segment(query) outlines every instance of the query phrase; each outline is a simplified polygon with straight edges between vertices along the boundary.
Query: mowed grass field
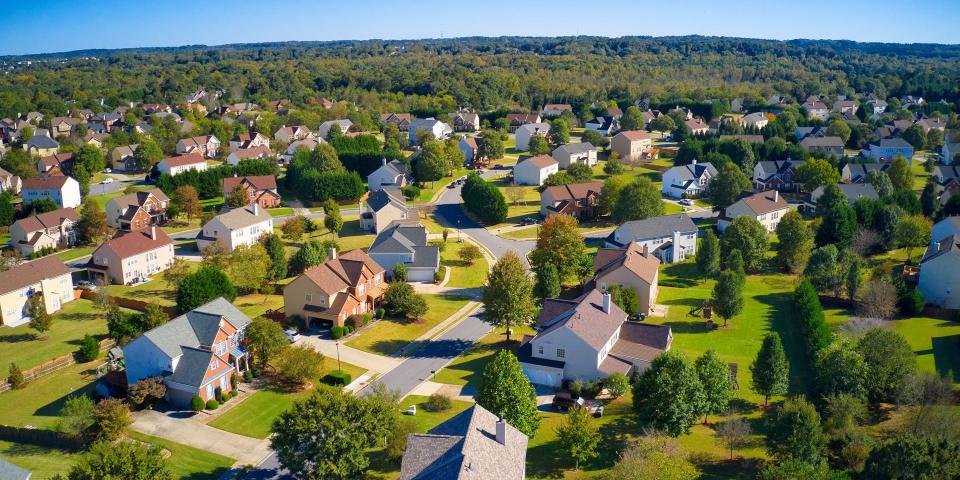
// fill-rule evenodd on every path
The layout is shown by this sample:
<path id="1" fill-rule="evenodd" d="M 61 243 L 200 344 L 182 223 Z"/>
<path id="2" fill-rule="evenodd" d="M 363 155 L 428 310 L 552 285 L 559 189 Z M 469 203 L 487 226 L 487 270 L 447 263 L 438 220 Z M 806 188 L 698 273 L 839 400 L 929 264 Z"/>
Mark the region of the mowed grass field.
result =
<path id="1" fill-rule="evenodd" d="M 428 305 L 428 311 L 420 321 L 386 318 L 378 321 L 360 332 L 355 334 L 347 341 L 347 345 L 355 348 L 382 355 L 391 355 L 459 310 L 469 302 L 469 297 L 443 294 L 425 294 L 424 297 Z"/>

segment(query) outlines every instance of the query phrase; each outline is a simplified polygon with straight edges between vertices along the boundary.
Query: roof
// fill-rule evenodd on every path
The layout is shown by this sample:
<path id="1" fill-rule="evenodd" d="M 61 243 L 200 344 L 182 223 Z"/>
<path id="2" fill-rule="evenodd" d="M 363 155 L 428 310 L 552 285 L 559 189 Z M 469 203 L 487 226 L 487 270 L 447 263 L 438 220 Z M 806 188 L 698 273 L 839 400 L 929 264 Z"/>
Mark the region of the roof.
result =
<path id="1" fill-rule="evenodd" d="M 68 275 L 70 272 L 60 258 L 55 255 L 51 255 L 45 257 L 15 266 L 3 272 L 0 272 L 0 294 L 4 294 L 16 290 L 35 284 L 42 280 L 64 275 Z M 67 288 L 72 290 L 72 286 Z"/>
<path id="2" fill-rule="evenodd" d="M 609 313 L 603 311 L 603 294 L 600 290 L 594 289 L 582 297 L 571 306 L 569 301 L 550 299 L 544 300 L 544 306 L 537 320 L 537 324 L 542 330 L 538 333 L 537 338 L 543 336 L 557 329 L 565 327 L 592 347 L 598 350 L 603 347 L 626 320 L 627 314 L 611 300 Z M 546 307 L 553 302 L 557 304 Z M 560 310 L 560 314 L 552 314 Z"/>
<path id="3" fill-rule="evenodd" d="M 29 480 L 32 474 L 31 471 L 22 468 L 10 462 L 0 458 L 0 479 L 7 480 Z"/>
<path id="4" fill-rule="evenodd" d="M 384 164 L 383 164 L 375 170 L 375 172 L 383 170 L 389 175 L 396 176 L 407 175 L 407 166 L 402 162 L 398 160 L 393 160 Z"/>
<path id="5" fill-rule="evenodd" d="M 216 137 L 209 135 L 204 135 L 195 137 L 180 139 L 177 143 L 182 143 L 188 147 L 193 146 L 195 147 L 204 146 L 212 139 L 216 139 Z"/>
<path id="6" fill-rule="evenodd" d="M 802 160 L 794 160 L 789 159 L 785 160 L 762 161 L 757 162 L 763 172 L 770 176 L 777 174 L 783 174 L 787 172 L 791 169 L 797 169 L 806 162 Z"/>
<path id="7" fill-rule="evenodd" d="M 594 260 L 594 269 L 598 277 L 604 274 L 624 267 L 636 275 L 648 284 L 653 285 L 656 281 L 660 260 L 651 253 L 646 246 L 641 247 L 638 243 L 632 243 L 625 248 L 599 248 Z"/>
<path id="8" fill-rule="evenodd" d="M 754 193 L 743 197 L 736 202 L 745 204 L 756 215 L 760 215 L 783 209 L 789 208 L 789 204 L 785 199 L 774 190 Z"/>
<path id="9" fill-rule="evenodd" d="M 135 255 L 154 250 L 166 245 L 172 245 L 172 239 L 160 228 L 155 227 L 141 231 L 122 233 L 97 248 L 90 260 L 91 264 L 95 264 L 93 259 L 97 258 L 97 253 L 102 249 L 114 252 L 119 258 L 123 259 Z M 152 232 L 155 232 L 156 238 L 152 237 Z"/>
<path id="10" fill-rule="evenodd" d="M 246 206 L 229 210 L 216 216 L 211 222 L 218 221 L 231 231 L 261 223 L 274 218 L 265 210 L 254 203 Z"/>
<path id="11" fill-rule="evenodd" d="M 528 437 L 504 421 L 504 437 L 502 445 L 497 439 L 497 425 L 500 420 L 498 416 L 476 404 L 432 429 L 426 434 L 413 434 L 409 435 L 403 458 L 400 476 L 400 480 L 455 479 L 484 480 L 523 480 Z"/>
<path id="12" fill-rule="evenodd" d="M 510 123 L 520 123 L 524 124 L 529 123 L 535 123 L 539 122 L 540 118 L 539 114 L 529 114 L 515 113 L 507 114 L 506 118 L 512 122 Z"/>
<path id="13" fill-rule="evenodd" d="M 696 232 L 698 228 L 687 214 L 672 215 L 653 217 L 642 220 L 630 221 L 621 225 L 617 230 L 622 230 L 629 233 L 633 239 L 651 238 L 668 236 L 672 236 L 674 232 Z"/>
<path id="14" fill-rule="evenodd" d="M 871 184 L 865 183 L 851 183 L 849 184 L 843 183 L 838 185 L 842 193 L 846 196 L 848 203 L 852 203 L 860 198 L 879 199 L 879 196 L 875 189 Z M 820 186 L 811 193 L 811 198 L 818 198 L 823 193 L 825 186 Z"/>
<path id="15" fill-rule="evenodd" d="M 876 146 L 880 148 L 913 148 L 912 145 L 902 138 L 898 137 L 892 138 L 882 138 L 878 141 L 871 144 L 870 146 L 872 147 Z"/>
<path id="16" fill-rule="evenodd" d="M 529 131 L 531 134 L 538 131 L 549 131 L 550 128 L 550 124 L 540 122 L 542 123 L 529 123 L 519 126 L 517 129 L 518 133 L 520 130 Z"/>
<path id="17" fill-rule="evenodd" d="M 154 188 L 149 190 L 130 193 L 113 199 L 111 201 L 120 206 L 143 206 L 147 201 L 151 195 L 162 202 L 166 202 L 170 200 L 159 188 Z"/>
<path id="18" fill-rule="evenodd" d="M 709 162 L 696 162 L 689 164 L 672 167 L 663 174 L 672 173 L 678 176 L 678 178 L 686 183 L 699 179 L 706 173 L 708 173 L 712 176 L 716 176 L 718 173 L 717 169 Z M 688 185 L 677 185 L 685 188 Z"/>
<path id="19" fill-rule="evenodd" d="M 60 190 L 70 179 L 70 177 L 59 175 L 43 177 L 34 177 L 23 180 L 22 190 Z"/>
<path id="20" fill-rule="evenodd" d="M 211 351 L 195 348 L 188 346 L 181 346 L 182 355 L 177 364 L 175 371 L 167 377 L 168 381 L 186 385 L 199 387 L 203 383 L 203 379 L 214 355 Z"/>
<path id="21" fill-rule="evenodd" d="M 920 263 L 922 264 L 937 258 L 948 254 L 952 254 L 955 256 L 960 256 L 960 245 L 956 236 L 954 235 L 950 235 L 937 241 L 934 247 L 928 248 L 924 257 Z"/>
<path id="22" fill-rule="evenodd" d="M 538 156 L 529 157 L 525 159 L 520 161 L 516 166 L 520 166 L 522 164 L 531 164 L 539 169 L 543 169 L 555 165 L 557 165 L 557 161 L 548 155 L 536 155 Z"/>
<path id="23" fill-rule="evenodd" d="M 368 254 L 412 254 L 412 260 L 409 264 L 414 267 L 436 267 L 439 256 L 439 246 L 427 245 L 427 230 L 422 226 L 395 222 L 386 229 L 379 233 L 368 250 Z"/>
<path id="24" fill-rule="evenodd" d="M 43 135 L 35 135 L 28 140 L 28 146 L 33 147 L 46 149 L 47 148 L 59 148 L 59 143 L 51 138 L 47 136 Z"/>
<path id="25" fill-rule="evenodd" d="M 404 202 L 387 191 L 387 189 L 380 189 L 368 196 L 367 200 L 367 204 L 373 211 L 379 211 L 387 205 L 392 204 L 401 209 L 407 208 Z"/>
<path id="26" fill-rule="evenodd" d="M 309 268 L 301 276 L 308 278 L 325 292 L 334 293 L 356 285 L 360 281 L 363 265 L 371 270 L 374 275 L 384 272 L 384 268 L 360 249 L 347 252 L 333 259 L 329 259 L 323 263 Z"/>
<path id="27" fill-rule="evenodd" d="M 41 157 L 40 161 L 43 165 L 45 171 L 57 166 L 61 166 L 65 167 L 63 163 L 73 163 L 74 152 L 69 152 L 67 153 L 62 153 Z"/>
<path id="28" fill-rule="evenodd" d="M 219 297 L 184 314 L 174 318 L 164 324 L 146 332 L 142 336 L 146 338 L 172 359 L 184 353 L 184 347 L 195 348 L 203 345 L 207 346 L 211 345 L 219 329 L 220 319 L 224 319 L 239 330 L 245 327 L 252 320 L 223 297 Z"/>
<path id="29" fill-rule="evenodd" d="M 276 178 L 272 175 L 263 175 L 261 176 L 225 177 L 223 180 L 223 188 L 225 192 L 230 192 L 238 185 L 245 181 L 257 190 L 276 190 L 277 188 Z"/>
<path id="30" fill-rule="evenodd" d="M 585 199 L 591 194 L 599 194 L 603 186 L 603 182 L 588 182 L 584 183 L 580 183 L 561 185 L 549 187 L 544 190 L 544 193 L 549 192 L 556 201 L 565 200 Z"/>
<path id="31" fill-rule="evenodd" d="M 183 155 L 164 158 L 160 163 L 165 163 L 169 168 L 181 166 L 197 164 L 206 162 L 202 155 L 197 150 Z"/>
<path id="32" fill-rule="evenodd" d="M 800 145 L 806 148 L 843 148 L 844 144 L 842 138 L 835 136 L 824 136 L 820 137 L 816 136 L 808 136 L 800 141 Z"/>
<path id="33" fill-rule="evenodd" d="M 630 130 L 628 131 L 622 131 L 617 134 L 617 136 L 621 136 L 631 141 L 636 141 L 643 140 L 652 138 L 647 132 L 639 130 Z"/>
<path id="34" fill-rule="evenodd" d="M 264 145 L 261 145 L 256 147 L 238 149 L 230 154 L 241 160 L 256 158 L 272 155 L 272 150 Z"/>
<path id="35" fill-rule="evenodd" d="M 31 232 L 61 225 L 66 221 L 76 222 L 79 221 L 79 216 L 74 208 L 63 208 L 39 214 L 35 214 L 16 221 L 14 225 L 19 225 L 26 232 Z"/>
<path id="36" fill-rule="evenodd" d="M 939 165 L 934 168 L 933 175 L 935 177 L 939 177 L 943 179 L 939 184 L 943 185 L 954 179 L 960 179 L 960 167 L 953 165 Z"/>
<path id="37" fill-rule="evenodd" d="M 610 350 L 610 355 L 621 358 L 651 361 L 669 348 L 672 341 L 672 331 L 669 326 L 632 322 L 625 322 L 621 327 L 619 339 Z"/>
<path id="38" fill-rule="evenodd" d="M 555 154 L 558 152 L 562 152 L 568 154 L 573 154 L 584 153 L 592 151 L 596 151 L 596 147 L 588 142 L 583 142 L 579 143 L 565 144 L 556 148 L 552 153 Z"/>
<path id="39" fill-rule="evenodd" d="M 478 148 L 477 142 L 475 137 L 462 137 L 460 141 L 466 143 L 469 147 L 475 150 Z"/>

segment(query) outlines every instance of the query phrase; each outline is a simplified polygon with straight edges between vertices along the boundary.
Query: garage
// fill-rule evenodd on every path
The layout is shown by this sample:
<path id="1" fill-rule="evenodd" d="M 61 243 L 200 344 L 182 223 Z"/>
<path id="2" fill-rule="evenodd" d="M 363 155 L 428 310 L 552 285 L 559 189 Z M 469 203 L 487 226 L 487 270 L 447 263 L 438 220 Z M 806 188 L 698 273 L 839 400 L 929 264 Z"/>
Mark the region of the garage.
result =
<path id="1" fill-rule="evenodd" d="M 528 363 L 521 363 L 522 370 L 534 385 L 542 385 L 552 387 L 560 387 L 563 379 L 563 369 L 540 365 L 536 365 Z"/>

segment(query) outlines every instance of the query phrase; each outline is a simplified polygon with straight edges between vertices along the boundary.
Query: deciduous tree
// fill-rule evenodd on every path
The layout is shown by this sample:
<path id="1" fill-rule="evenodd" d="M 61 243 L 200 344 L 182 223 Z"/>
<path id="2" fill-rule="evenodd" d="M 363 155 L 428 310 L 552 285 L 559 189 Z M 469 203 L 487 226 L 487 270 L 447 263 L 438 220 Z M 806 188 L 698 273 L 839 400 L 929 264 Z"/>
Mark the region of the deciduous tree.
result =
<path id="1" fill-rule="evenodd" d="M 820 417 L 813 405 L 801 397 L 795 397 L 787 400 L 775 409 L 768 423 L 766 442 L 768 451 L 779 460 L 784 461 L 794 460 L 812 464 L 819 464 L 823 459 L 823 451 L 825 447 L 825 440 L 822 430 Z"/>
<path id="2" fill-rule="evenodd" d="M 695 361 L 694 365 L 704 392 L 704 406 L 703 411 L 705 424 L 709 414 L 723 414 L 727 412 L 733 391 L 730 379 L 730 370 L 727 364 L 722 361 L 717 353 L 712 349 L 707 351 Z"/>
<path id="3" fill-rule="evenodd" d="M 771 396 L 785 394 L 789 385 L 789 364 L 778 333 L 768 333 L 764 338 L 755 360 L 751 365 L 752 383 L 753 390 L 764 397 L 764 405 L 767 405 Z"/>
<path id="4" fill-rule="evenodd" d="M 728 252 L 734 249 L 739 250 L 743 258 L 745 270 L 749 272 L 758 272 L 763 266 L 766 253 L 768 247 L 767 232 L 764 226 L 753 217 L 743 216 L 737 218 L 724 230 L 721 242 L 722 251 Z"/>
<path id="5" fill-rule="evenodd" d="M 200 214 L 202 209 L 198 193 L 194 187 L 189 185 L 184 185 L 177 188 L 174 192 L 171 202 L 175 207 L 177 211 L 187 216 L 188 221 Z"/>
<path id="6" fill-rule="evenodd" d="M 489 273 L 486 284 L 483 288 L 482 295 L 485 311 L 484 319 L 493 325 L 507 330 L 507 341 L 510 342 L 510 330 L 515 327 L 525 325 L 531 321 L 535 312 L 533 297 L 533 283 L 529 277 L 519 256 L 514 251 L 509 251 L 498 260 Z"/>
<path id="7" fill-rule="evenodd" d="M 744 285 L 743 277 L 737 272 L 732 270 L 725 270 L 720 273 L 712 293 L 711 302 L 714 312 L 724 320 L 724 326 L 727 326 L 729 320 L 740 313 L 742 311 L 744 303 L 742 292 Z"/>
<path id="8" fill-rule="evenodd" d="M 790 211 L 781 218 L 776 230 L 779 241 L 777 248 L 777 260 L 780 265 L 791 273 L 803 272 L 814 246 L 813 233 L 800 214 L 795 211 Z"/>
<path id="9" fill-rule="evenodd" d="M 475 402 L 489 411 L 501 416 L 512 426 L 532 438 L 536 433 L 539 427 L 540 420 L 537 408 L 535 390 L 523 372 L 519 362 L 514 354 L 505 349 L 497 352 L 494 357 L 482 372 Z"/>
<path id="10" fill-rule="evenodd" d="M 633 386 L 633 405 L 641 424 L 654 428 L 674 437 L 687 433 L 703 412 L 704 392 L 695 368 L 686 362 L 682 354 L 675 350 L 670 350 L 660 354 L 642 374 Z"/>
<path id="11" fill-rule="evenodd" d="M 168 468 L 159 448 L 146 448 L 139 443 L 119 442 L 115 443 L 105 442 L 97 442 L 71 468 L 67 476 L 67 480 L 101 480 L 105 479 L 160 480 L 171 480 L 175 478 Z"/>
<path id="12" fill-rule="evenodd" d="M 579 470 L 580 464 L 597 456 L 597 450 L 601 439 L 598 427 L 594 422 L 592 416 L 586 408 L 577 407 L 570 410 L 556 430 L 559 451 L 575 461 L 575 470 Z"/>
<path id="13" fill-rule="evenodd" d="M 622 189 L 612 212 L 613 221 L 619 224 L 634 220 L 640 220 L 664 214 L 665 207 L 661 199 L 659 190 L 648 177 L 640 177 Z"/>
<path id="14" fill-rule="evenodd" d="M 245 333 L 247 344 L 257 362 L 262 366 L 269 364 L 270 360 L 282 352 L 289 347 L 289 341 L 284 332 L 283 328 L 279 323 L 264 317 L 255 317 L 248 326 Z"/>
<path id="15" fill-rule="evenodd" d="M 177 287 L 176 303 L 178 311 L 182 314 L 219 297 L 223 297 L 232 302 L 237 296 L 236 291 L 229 278 L 223 271 L 211 266 L 203 266 L 197 271 L 186 276 Z"/>

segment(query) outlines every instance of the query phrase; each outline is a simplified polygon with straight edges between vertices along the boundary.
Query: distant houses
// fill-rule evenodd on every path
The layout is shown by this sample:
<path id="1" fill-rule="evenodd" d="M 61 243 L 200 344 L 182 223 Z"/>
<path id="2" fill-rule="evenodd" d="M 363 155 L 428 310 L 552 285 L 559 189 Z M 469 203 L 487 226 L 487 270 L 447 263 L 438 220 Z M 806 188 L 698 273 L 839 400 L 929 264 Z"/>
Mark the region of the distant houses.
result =
<path id="1" fill-rule="evenodd" d="M 282 199 L 279 193 L 275 176 L 271 175 L 263 175 L 259 176 L 227 177 L 223 179 L 223 193 L 225 198 L 229 196 L 238 186 L 244 189 L 249 203 L 254 203 L 265 209 L 280 207 L 282 203 Z"/>
<path id="2" fill-rule="evenodd" d="M 168 174 L 172 176 L 191 170 L 195 170 L 199 172 L 207 170 L 208 166 L 206 160 L 199 151 L 194 151 L 183 155 L 163 158 L 156 166 L 157 170 L 160 174 Z"/>

